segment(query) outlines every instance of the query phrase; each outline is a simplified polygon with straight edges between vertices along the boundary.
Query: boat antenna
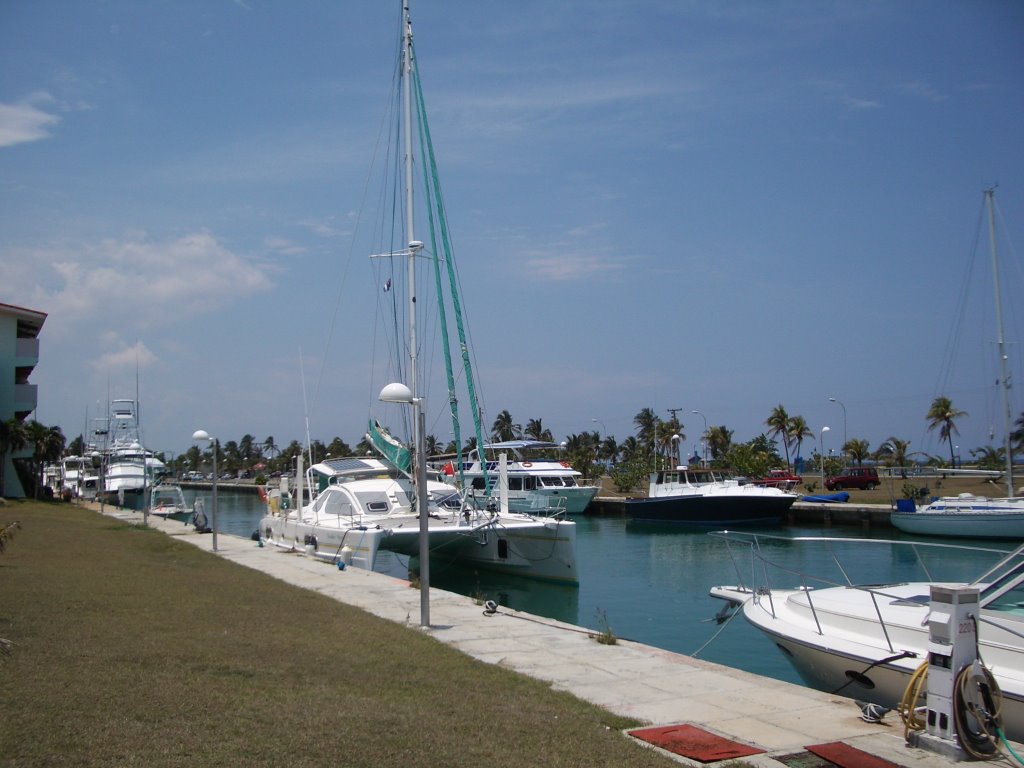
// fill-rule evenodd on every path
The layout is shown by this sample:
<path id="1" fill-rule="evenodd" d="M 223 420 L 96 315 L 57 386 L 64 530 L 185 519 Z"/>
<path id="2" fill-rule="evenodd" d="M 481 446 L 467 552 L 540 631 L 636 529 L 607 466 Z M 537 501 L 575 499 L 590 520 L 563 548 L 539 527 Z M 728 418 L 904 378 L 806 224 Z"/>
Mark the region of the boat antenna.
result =
<path id="1" fill-rule="evenodd" d="M 309 416 L 304 375 L 303 353 L 300 346 L 299 352 L 300 372 L 300 378 L 303 398 L 305 425 L 305 430 L 307 453 L 309 457 L 310 467 L 313 463 L 312 451 L 309 427 Z"/>

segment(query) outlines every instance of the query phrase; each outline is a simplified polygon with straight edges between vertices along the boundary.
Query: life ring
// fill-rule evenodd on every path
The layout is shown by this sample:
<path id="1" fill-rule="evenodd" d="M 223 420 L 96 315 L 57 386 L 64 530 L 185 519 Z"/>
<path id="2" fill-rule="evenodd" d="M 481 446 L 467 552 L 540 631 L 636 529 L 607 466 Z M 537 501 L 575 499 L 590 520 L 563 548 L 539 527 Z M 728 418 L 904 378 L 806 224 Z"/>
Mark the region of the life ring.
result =
<path id="1" fill-rule="evenodd" d="M 532 467 L 532 462 L 526 461 L 525 461 L 521 463 L 521 467 L 527 468 Z"/>
<path id="2" fill-rule="evenodd" d="M 563 466 L 565 468 L 569 468 L 570 466 L 569 462 L 565 461 L 561 461 L 561 466 Z"/>

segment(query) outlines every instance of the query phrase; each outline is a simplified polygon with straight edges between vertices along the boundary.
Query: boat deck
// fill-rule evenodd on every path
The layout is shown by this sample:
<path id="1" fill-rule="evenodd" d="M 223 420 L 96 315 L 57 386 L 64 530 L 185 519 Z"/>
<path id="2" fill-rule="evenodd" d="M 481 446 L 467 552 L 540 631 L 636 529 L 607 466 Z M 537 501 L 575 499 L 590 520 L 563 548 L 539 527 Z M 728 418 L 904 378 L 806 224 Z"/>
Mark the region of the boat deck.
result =
<path id="1" fill-rule="evenodd" d="M 431 635 L 473 657 L 539 679 L 612 712 L 673 729 L 694 728 L 762 751 L 737 762 L 769 768 L 792 765 L 790 756 L 837 742 L 900 767 L 950 768 L 957 760 L 939 752 L 906 746 L 900 721 L 892 712 L 876 725 L 860 720 L 860 710 L 850 700 L 622 639 L 608 646 L 594 640 L 595 631 L 500 607 L 490 616 L 472 598 L 433 588 L 430 595 Z M 343 571 L 312 558 L 291 557 L 273 548 L 263 548 L 250 539 L 219 533 L 216 555 L 305 589 L 311 589 L 391 621 L 419 627 L 420 593 L 403 580 L 351 567 Z M 150 518 L 150 526 L 212 553 L 212 537 L 176 522 Z M 105 514 L 135 523 L 142 521 L 141 513 L 109 508 Z M 697 766 L 705 763 L 681 756 L 681 764 Z"/>

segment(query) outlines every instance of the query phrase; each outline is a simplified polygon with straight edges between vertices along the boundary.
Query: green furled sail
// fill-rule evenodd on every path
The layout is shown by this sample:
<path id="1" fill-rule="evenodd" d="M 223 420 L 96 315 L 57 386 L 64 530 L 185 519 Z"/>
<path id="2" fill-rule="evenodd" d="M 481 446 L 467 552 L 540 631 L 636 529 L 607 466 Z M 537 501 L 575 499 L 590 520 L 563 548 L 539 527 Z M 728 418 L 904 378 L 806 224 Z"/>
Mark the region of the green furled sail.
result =
<path id="1" fill-rule="evenodd" d="M 383 457 L 387 461 L 406 476 L 410 476 L 411 463 L 411 451 L 399 441 L 392 436 L 375 420 L 370 420 L 367 436 L 370 443 Z"/>

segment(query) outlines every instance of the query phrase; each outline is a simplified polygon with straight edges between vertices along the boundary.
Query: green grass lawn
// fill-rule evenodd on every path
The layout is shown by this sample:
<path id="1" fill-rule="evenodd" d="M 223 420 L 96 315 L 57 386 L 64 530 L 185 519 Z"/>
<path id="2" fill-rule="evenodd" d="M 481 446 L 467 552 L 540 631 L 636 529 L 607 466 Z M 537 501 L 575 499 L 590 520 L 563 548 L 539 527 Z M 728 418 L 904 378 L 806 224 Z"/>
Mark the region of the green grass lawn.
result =
<path id="1" fill-rule="evenodd" d="M 0 555 L 0 637 L 13 642 L 10 655 L 0 657 L 0 766 L 396 766 L 669 766 L 678 764 L 630 741 L 619 730 L 636 724 L 549 688 L 546 684 L 469 658 L 417 630 L 401 626 L 221 559 L 147 528 L 129 525 L 71 505 L 15 502 L 0 508 L 0 528 L 17 519 L 21 524 Z"/>

